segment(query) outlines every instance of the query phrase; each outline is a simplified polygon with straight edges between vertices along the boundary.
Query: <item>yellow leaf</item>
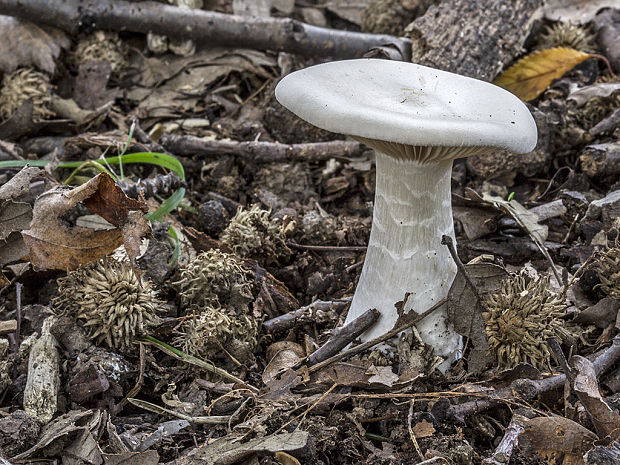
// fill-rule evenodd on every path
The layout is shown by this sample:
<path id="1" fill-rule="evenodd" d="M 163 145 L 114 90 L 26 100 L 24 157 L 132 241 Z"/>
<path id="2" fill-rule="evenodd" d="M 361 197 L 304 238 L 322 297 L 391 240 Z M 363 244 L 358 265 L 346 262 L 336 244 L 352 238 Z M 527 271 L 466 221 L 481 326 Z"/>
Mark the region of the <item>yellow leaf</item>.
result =
<path id="1" fill-rule="evenodd" d="M 523 100 L 528 101 L 533 99 L 541 93 L 551 84 L 553 80 L 559 78 L 574 67 L 585 60 L 597 56 L 566 47 L 556 47 L 537 51 L 523 58 L 496 78 L 493 83 L 508 90 Z"/>

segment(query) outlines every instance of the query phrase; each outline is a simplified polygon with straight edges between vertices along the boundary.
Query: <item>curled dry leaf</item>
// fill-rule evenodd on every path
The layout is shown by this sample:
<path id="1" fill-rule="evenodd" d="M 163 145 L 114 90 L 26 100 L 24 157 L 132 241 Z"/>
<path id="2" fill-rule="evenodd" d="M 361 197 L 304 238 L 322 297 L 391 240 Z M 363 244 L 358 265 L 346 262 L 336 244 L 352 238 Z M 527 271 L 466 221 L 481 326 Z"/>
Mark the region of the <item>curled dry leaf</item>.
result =
<path id="1" fill-rule="evenodd" d="M 144 202 L 128 198 L 107 174 L 101 173 L 83 185 L 70 190 L 57 186 L 38 197 L 34 206 L 31 228 L 22 232 L 23 238 L 29 250 L 30 261 L 36 267 L 44 269 L 76 269 L 79 265 L 96 260 L 108 254 L 123 243 L 133 264 L 139 252 L 140 239 L 150 232 L 148 221 L 142 214 L 147 208 Z M 113 230 L 93 230 L 78 226 L 69 226 L 61 217 L 79 202 L 82 202 L 95 213 L 99 215 L 118 228 Z"/>
<path id="2" fill-rule="evenodd" d="M 554 79 L 559 78 L 574 67 L 585 60 L 597 56 L 565 47 L 556 47 L 537 51 L 523 58 L 496 78 L 493 83 L 508 90 L 523 100 L 528 101 L 534 99 L 548 87 Z"/>
<path id="3" fill-rule="evenodd" d="M 0 35 L 3 39 L 3 46 L 0 50 L 0 72 L 10 73 L 19 67 L 34 66 L 51 74 L 55 73 L 56 65 L 55 60 L 63 49 L 69 48 L 71 42 L 64 32 L 50 27 L 43 28 L 32 23 L 9 16 L 0 16 Z"/>

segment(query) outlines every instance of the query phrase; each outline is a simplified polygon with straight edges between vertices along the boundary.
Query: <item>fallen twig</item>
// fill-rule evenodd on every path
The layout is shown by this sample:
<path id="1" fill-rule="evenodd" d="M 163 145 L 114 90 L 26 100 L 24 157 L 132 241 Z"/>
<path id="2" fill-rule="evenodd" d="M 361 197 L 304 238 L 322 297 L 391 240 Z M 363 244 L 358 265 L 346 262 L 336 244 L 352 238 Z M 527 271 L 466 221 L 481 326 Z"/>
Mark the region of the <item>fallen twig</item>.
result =
<path id="1" fill-rule="evenodd" d="M 307 357 L 306 362 L 306 366 L 312 366 L 325 360 L 341 351 L 345 347 L 374 324 L 379 318 L 381 314 L 377 309 L 370 309 L 348 324 L 333 330 L 332 334 L 328 341 L 322 346 Z"/>
<path id="2" fill-rule="evenodd" d="M 9 15 L 57 27 L 75 36 L 83 28 L 94 28 L 108 30 L 146 33 L 152 32 L 177 38 L 192 39 L 199 43 L 265 50 L 284 51 L 314 57 L 330 56 L 340 58 L 360 57 L 372 48 L 390 44 L 396 48 L 405 62 L 410 60 L 411 43 L 409 39 L 386 35 L 370 34 L 318 27 L 287 18 L 246 17 L 196 9 L 182 8 L 154 2 L 130 2 L 118 0 L 65 0 L 61 2 L 51 2 L 44 0 L 0 0 L 0 14 Z"/>
<path id="3" fill-rule="evenodd" d="M 344 298 L 340 300 L 328 301 L 317 300 L 312 303 L 297 310 L 283 314 L 268 320 L 263 323 L 263 329 L 274 335 L 282 334 L 298 325 L 312 322 L 316 322 L 320 323 L 322 321 L 317 321 L 317 313 L 322 314 L 332 311 L 340 311 L 350 304 L 350 298 Z"/>
<path id="4" fill-rule="evenodd" d="M 423 313 L 417 314 L 410 320 L 401 325 L 374 339 L 366 342 L 333 356 L 328 359 L 309 368 L 309 375 L 320 370 L 331 364 L 358 354 L 374 346 L 390 339 L 424 319 L 424 318 L 438 309 L 447 302 L 447 297 L 439 301 Z"/>
<path id="5" fill-rule="evenodd" d="M 360 142 L 341 140 L 326 142 L 291 144 L 286 144 L 274 142 L 246 141 L 205 140 L 199 137 L 188 135 L 184 136 L 166 135 L 161 138 L 161 142 L 165 149 L 177 155 L 219 156 L 230 155 L 247 158 L 256 163 L 266 163 L 283 162 L 295 160 L 306 161 L 319 161 L 334 158 L 342 158 L 355 157 L 361 154 L 363 146 Z"/>
<path id="6" fill-rule="evenodd" d="M 363 252 L 367 250 L 367 246 L 328 246 L 310 245 L 298 244 L 292 241 L 287 241 L 286 244 L 291 248 L 299 250 L 308 250 L 326 252 L 339 252 L 348 251 L 359 252 Z"/>
<path id="7" fill-rule="evenodd" d="M 483 460 L 483 465 L 507 465 L 510 461 L 511 456 L 514 448 L 518 442 L 519 434 L 523 431 L 528 418 L 515 412 L 505 432 L 503 438 L 495 450 L 492 456 Z"/>

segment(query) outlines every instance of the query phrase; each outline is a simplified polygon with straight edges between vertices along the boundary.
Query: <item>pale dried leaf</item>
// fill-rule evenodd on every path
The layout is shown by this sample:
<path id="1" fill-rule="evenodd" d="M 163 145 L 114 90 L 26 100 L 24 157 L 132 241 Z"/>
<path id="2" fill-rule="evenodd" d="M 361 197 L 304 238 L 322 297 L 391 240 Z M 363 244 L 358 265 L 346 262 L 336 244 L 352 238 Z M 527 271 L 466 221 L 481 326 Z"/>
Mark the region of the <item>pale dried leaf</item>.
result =
<path id="1" fill-rule="evenodd" d="M 617 0 L 547 0 L 544 12 L 545 17 L 554 21 L 558 21 L 569 22 L 575 24 L 584 24 L 590 22 L 599 10 L 606 7 L 618 7 Z"/>
<path id="2" fill-rule="evenodd" d="M 32 208 L 29 203 L 19 202 L 15 202 L 11 200 L 0 200 L 0 241 L 4 241 L 12 232 L 19 232 L 29 227 L 32 216 Z"/>
<path id="3" fill-rule="evenodd" d="M 620 91 L 620 82 L 604 82 L 583 87 L 579 87 L 576 83 L 572 83 L 567 99 L 575 101 L 579 108 L 592 99 L 597 97 L 602 98 L 608 97 L 614 93 Z"/>
<path id="4" fill-rule="evenodd" d="M 10 73 L 19 67 L 34 66 L 50 74 L 54 74 L 56 69 L 55 61 L 62 50 L 70 47 L 70 40 L 63 31 L 49 27 L 43 28 L 27 21 L 8 16 L 0 16 L 0 37 L 2 37 L 3 45 L 0 49 L 0 72 Z"/>
<path id="5" fill-rule="evenodd" d="M 83 411 L 72 410 L 66 414 L 62 415 L 46 425 L 42 428 L 41 433 L 37 442 L 34 446 L 11 459 L 16 460 L 23 460 L 34 456 L 39 451 L 49 446 L 56 441 L 62 440 L 73 433 L 87 429 L 88 419 L 100 415 L 89 410 Z"/>
<path id="6" fill-rule="evenodd" d="M 341 18 L 346 20 L 359 26 L 361 26 L 363 13 L 366 8 L 370 4 L 371 0 L 331 0 L 324 3 L 327 10 Z"/>
<path id="7" fill-rule="evenodd" d="M 308 432 L 297 430 L 290 433 L 286 432 L 277 434 L 273 434 L 265 437 L 253 439 L 243 444 L 238 443 L 239 437 L 234 434 L 229 435 L 217 440 L 212 443 L 194 450 L 191 457 L 181 458 L 176 461 L 177 465 L 185 465 L 191 463 L 197 463 L 196 460 L 200 461 L 206 465 L 216 465 L 225 463 L 229 464 L 236 463 L 235 458 L 247 458 L 250 454 L 262 452 L 274 453 L 280 451 L 286 452 L 299 450 L 306 446 L 308 439 Z"/>
<path id="8" fill-rule="evenodd" d="M 126 452 L 119 454 L 103 454 L 104 465 L 158 465 L 159 461 L 159 456 L 157 452 L 153 450 L 141 452 Z"/>

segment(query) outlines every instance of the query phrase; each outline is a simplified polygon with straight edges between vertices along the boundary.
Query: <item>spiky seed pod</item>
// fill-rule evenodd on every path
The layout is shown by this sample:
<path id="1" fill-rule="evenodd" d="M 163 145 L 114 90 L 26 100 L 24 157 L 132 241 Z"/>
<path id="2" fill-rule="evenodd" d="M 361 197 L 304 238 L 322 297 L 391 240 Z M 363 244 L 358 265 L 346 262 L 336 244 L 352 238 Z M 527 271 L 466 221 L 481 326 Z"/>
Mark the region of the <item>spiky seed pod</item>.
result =
<path id="1" fill-rule="evenodd" d="M 261 259 L 258 261 L 273 262 L 280 258 L 289 256 L 290 252 L 285 243 L 285 238 L 281 222 L 277 220 L 270 219 L 270 211 L 261 209 L 259 205 L 253 205 L 248 209 L 240 208 L 220 237 L 222 241 L 228 245 L 240 256 Z"/>
<path id="2" fill-rule="evenodd" d="M 108 31 L 96 31 L 80 41 L 73 55 L 72 60 L 74 66 L 77 70 L 81 64 L 93 61 L 104 61 L 110 63 L 110 68 L 112 73 L 117 75 L 123 71 L 128 65 L 127 57 L 128 53 L 127 47 L 119 37 L 117 33 Z"/>
<path id="3" fill-rule="evenodd" d="M 246 315 L 238 313 L 230 309 L 209 306 L 203 308 L 199 313 L 190 315 L 175 331 L 176 335 L 173 343 L 182 350 L 191 355 L 208 359 L 213 359 L 226 348 L 231 340 L 241 341 L 249 344 L 252 349 L 257 345 L 257 322 Z"/>
<path id="4" fill-rule="evenodd" d="M 42 73 L 36 71 L 31 68 L 21 68 L 9 75 L 5 75 L 3 79 L 2 88 L 0 91 L 0 120 L 6 120 L 25 102 L 29 100 L 33 102 L 33 120 L 44 120 L 55 115 L 50 109 L 51 97 L 51 85 L 48 76 Z"/>
<path id="5" fill-rule="evenodd" d="M 227 303 L 235 294 L 244 295 L 251 299 L 252 281 L 249 277 L 249 272 L 234 255 L 213 249 L 200 254 L 186 266 L 181 269 L 181 279 L 176 283 L 180 289 L 180 293 L 184 306 L 193 308 L 210 306 L 219 307 L 220 303 Z"/>
<path id="6" fill-rule="evenodd" d="M 595 40 L 594 36 L 586 29 L 570 23 L 559 22 L 552 26 L 547 28 L 541 36 L 539 40 L 539 48 L 568 47 L 588 53 L 592 53 L 596 51 Z"/>
<path id="7" fill-rule="evenodd" d="M 620 300 L 620 246 L 609 248 L 608 250 L 601 254 L 597 268 L 597 272 L 601 283 L 596 287 L 600 287 L 603 292 L 612 298 Z"/>
<path id="8" fill-rule="evenodd" d="M 58 279 L 59 297 L 55 303 L 58 309 L 70 313 L 83 322 L 83 326 L 88 330 L 89 337 L 99 343 L 105 342 L 111 348 L 127 347 L 137 335 L 147 332 L 161 322 L 157 312 L 162 304 L 156 297 L 156 293 L 148 280 L 141 283 L 128 262 L 119 262 L 109 258 L 105 258 L 68 273 L 66 277 Z"/>
<path id="9" fill-rule="evenodd" d="M 561 317 L 566 306 L 549 288 L 549 278 L 533 279 L 523 271 L 505 280 L 500 291 L 487 295 L 482 302 L 484 309 L 483 315 L 486 325 L 486 333 L 490 349 L 496 360 L 499 368 L 512 368 L 523 361 L 542 369 L 549 366 L 550 354 L 547 348 L 546 338 L 554 336 L 562 340 L 571 339 L 571 333 L 567 330 Z"/>

